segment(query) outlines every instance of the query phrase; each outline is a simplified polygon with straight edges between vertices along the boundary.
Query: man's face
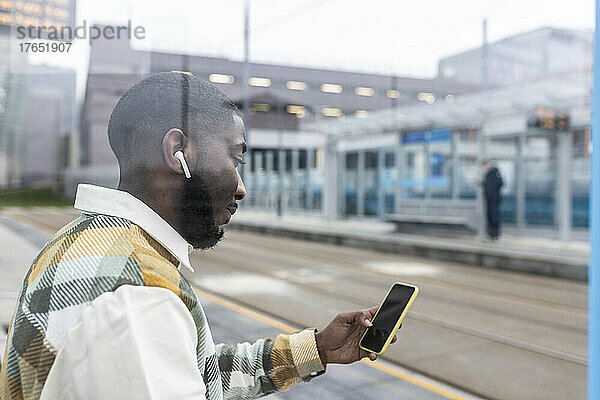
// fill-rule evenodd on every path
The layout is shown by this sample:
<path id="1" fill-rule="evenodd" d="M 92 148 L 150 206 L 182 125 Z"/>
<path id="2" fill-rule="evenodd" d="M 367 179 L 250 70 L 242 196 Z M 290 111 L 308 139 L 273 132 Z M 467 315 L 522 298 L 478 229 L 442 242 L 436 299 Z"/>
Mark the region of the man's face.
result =
<path id="1" fill-rule="evenodd" d="M 191 178 L 186 179 L 182 198 L 180 226 L 183 230 L 183 237 L 195 248 L 209 248 L 215 245 L 223 236 L 221 225 L 228 223 L 238 207 L 237 202 L 245 197 L 246 191 L 237 169 L 242 160 L 242 156 L 246 149 L 244 125 L 240 117 L 234 113 L 234 124 L 223 132 L 208 136 L 205 140 L 198 143 L 198 154 L 196 166 L 192 167 Z"/>

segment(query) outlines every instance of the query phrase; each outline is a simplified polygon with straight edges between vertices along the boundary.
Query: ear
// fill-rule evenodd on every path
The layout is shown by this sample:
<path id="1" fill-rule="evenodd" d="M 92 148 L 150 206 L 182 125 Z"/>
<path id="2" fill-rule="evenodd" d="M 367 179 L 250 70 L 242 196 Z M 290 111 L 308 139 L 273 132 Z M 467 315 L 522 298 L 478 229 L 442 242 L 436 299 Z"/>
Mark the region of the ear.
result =
<path id="1" fill-rule="evenodd" d="M 180 174 L 184 174 L 180 161 L 174 157 L 175 152 L 180 150 L 184 152 L 184 156 L 186 157 L 185 150 L 188 140 L 187 138 L 181 130 L 177 128 L 172 128 L 164 136 L 162 144 L 163 156 L 167 166 L 176 173 Z"/>

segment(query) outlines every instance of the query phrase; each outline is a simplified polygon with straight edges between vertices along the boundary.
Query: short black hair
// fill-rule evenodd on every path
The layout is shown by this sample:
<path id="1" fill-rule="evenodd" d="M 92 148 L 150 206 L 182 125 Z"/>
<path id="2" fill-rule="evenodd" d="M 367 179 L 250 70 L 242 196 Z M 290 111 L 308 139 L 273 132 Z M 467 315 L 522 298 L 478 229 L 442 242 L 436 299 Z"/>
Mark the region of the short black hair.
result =
<path id="1" fill-rule="evenodd" d="M 176 72 L 161 72 L 153 75 L 132 86 L 121 98 L 113 109 L 108 126 L 108 134 L 110 145 L 121 166 L 143 163 L 143 155 L 137 149 L 160 149 L 164 135 L 172 128 L 179 128 L 187 136 L 220 132 L 233 123 L 233 114 L 241 115 L 238 108 L 225 94 L 207 82 L 186 73 Z"/>

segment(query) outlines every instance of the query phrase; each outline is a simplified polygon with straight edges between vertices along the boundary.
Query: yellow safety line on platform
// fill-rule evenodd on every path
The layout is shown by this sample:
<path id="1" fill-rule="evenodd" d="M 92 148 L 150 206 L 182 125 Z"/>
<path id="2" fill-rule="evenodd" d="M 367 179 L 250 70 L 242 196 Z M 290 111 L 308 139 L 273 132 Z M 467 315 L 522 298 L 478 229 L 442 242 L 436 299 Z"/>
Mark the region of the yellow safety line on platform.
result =
<path id="1" fill-rule="evenodd" d="M 264 314 L 234 303 L 223 298 L 194 287 L 198 296 L 202 297 L 219 305 L 262 322 L 266 324 L 281 330 L 287 333 L 292 333 L 297 331 L 297 329 Z M 401 379 L 415 385 L 452 400 L 466 400 L 465 398 L 440 387 L 434 385 L 411 375 L 400 371 L 392 367 L 373 361 L 366 359 L 360 361 L 366 365 Z"/>
<path id="2" fill-rule="evenodd" d="M 25 216 L 16 214 L 8 214 L 3 216 L 26 225 L 28 225 L 41 231 L 49 234 L 53 235 L 57 232 L 60 227 L 56 228 L 46 224 L 40 222 Z"/>
<path id="3" fill-rule="evenodd" d="M 418 386 L 452 400 L 467 400 L 463 397 L 455 394 L 449 391 L 424 381 L 408 374 L 400 371 L 389 366 L 373 361 L 366 359 L 361 360 L 361 362 L 366 365 L 384 372 L 401 379 Z"/>
<path id="4" fill-rule="evenodd" d="M 288 333 L 293 333 L 299 330 L 290 326 L 275 319 L 242 306 L 236 304 L 227 300 L 196 288 L 194 289 L 198 295 L 224 307 L 245 315 Z"/>

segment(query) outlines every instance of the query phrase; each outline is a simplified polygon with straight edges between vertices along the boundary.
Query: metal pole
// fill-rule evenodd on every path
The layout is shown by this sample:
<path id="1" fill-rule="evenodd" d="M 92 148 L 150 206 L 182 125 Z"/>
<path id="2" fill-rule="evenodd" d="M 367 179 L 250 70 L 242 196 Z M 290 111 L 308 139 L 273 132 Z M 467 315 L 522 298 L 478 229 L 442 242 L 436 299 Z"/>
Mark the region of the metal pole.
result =
<path id="1" fill-rule="evenodd" d="M 347 153 L 340 151 L 339 154 L 336 150 L 337 155 L 338 169 L 338 173 L 337 178 L 339 183 L 337 186 L 338 194 L 337 215 L 342 217 L 346 216 L 346 161 Z"/>
<path id="2" fill-rule="evenodd" d="M 315 148 L 310 147 L 305 151 L 307 152 L 306 161 L 306 173 L 305 177 L 306 187 L 306 209 L 311 210 L 313 209 L 313 204 L 314 200 L 313 196 L 312 177 L 312 169 L 315 162 Z"/>
<path id="3" fill-rule="evenodd" d="M 358 156 L 357 174 L 358 174 L 357 200 L 357 216 L 360 217 L 364 216 L 365 212 L 365 189 L 365 153 L 364 149 L 357 152 Z"/>
<path id="4" fill-rule="evenodd" d="M 277 215 L 280 219 L 283 213 L 283 183 L 285 172 L 285 155 L 283 152 L 283 128 L 284 130 L 283 121 L 283 105 L 278 102 L 276 111 L 277 113 L 277 148 L 276 153 L 278 169 L 277 174 L 277 190 L 276 203 Z"/>
<path id="5" fill-rule="evenodd" d="M 477 173 L 476 198 L 476 213 L 478 221 L 477 226 L 477 236 L 478 240 L 484 240 L 487 223 L 486 220 L 486 213 L 482 190 L 482 184 L 483 176 L 481 168 L 481 164 L 484 159 L 484 151 L 485 147 L 484 142 L 484 134 L 483 123 L 477 135 L 477 143 L 478 147 L 477 158 Z"/>
<path id="6" fill-rule="evenodd" d="M 430 131 L 425 132 L 425 140 L 423 145 L 424 153 L 424 186 L 425 194 L 424 194 L 426 204 L 431 198 L 431 186 L 430 155 Z"/>
<path id="7" fill-rule="evenodd" d="M 274 150 L 266 150 L 266 152 L 265 185 L 264 193 L 266 194 L 266 207 L 272 210 L 273 208 L 273 197 L 274 192 L 273 188 L 274 166 Z"/>
<path id="8" fill-rule="evenodd" d="M 384 148 L 379 148 L 377 155 L 377 173 L 376 177 L 377 197 L 377 212 L 378 218 L 383 219 L 384 215 L 384 207 L 385 193 L 384 188 L 382 183 L 385 167 L 385 156 L 386 152 Z"/>
<path id="9" fill-rule="evenodd" d="M 459 169 L 459 160 L 460 160 L 458 152 L 459 151 L 458 147 L 459 135 L 451 131 L 450 141 L 451 151 L 452 172 L 451 179 L 451 200 L 456 202 L 459 198 L 460 194 Z"/>
<path id="10" fill-rule="evenodd" d="M 482 40 L 481 63 L 481 91 L 487 91 L 489 84 L 488 80 L 489 74 L 489 62 L 487 34 L 487 19 L 484 19 L 482 26 Z"/>
<path id="11" fill-rule="evenodd" d="M 338 215 L 339 191 L 338 176 L 340 172 L 338 168 L 339 164 L 338 157 L 336 153 L 336 143 L 331 137 L 327 136 L 325 138 L 325 143 L 323 147 L 324 151 L 324 166 L 323 170 L 324 180 L 322 192 L 323 196 L 323 215 L 331 220 L 336 219 Z"/>
<path id="12" fill-rule="evenodd" d="M 570 232 L 571 203 L 570 186 L 571 154 L 571 137 L 569 132 L 558 132 L 559 159 L 558 160 L 558 179 L 556 191 L 557 201 L 557 212 L 560 240 L 565 242 L 569 240 Z"/>
<path id="13" fill-rule="evenodd" d="M 264 174 L 263 155 L 263 151 L 254 151 L 252 152 L 254 167 L 254 177 L 253 181 L 254 187 L 254 194 L 253 198 L 255 199 L 254 206 L 257 207 L 264 207 L 264 201 L 263 203 L 264 194 L 262 186 L 264 185 Z"/>
<path id="14" fill-rule="evenodd" d="M 484 19 L 482 25 L 482 39 L 481 62 L 481 90 L 484 94 L 488 89 L 489 84 L 488 79 L 488 52 L 487 29 L 487 19 Z M 476 194 L 476 208 L 478 217 L 477 232 L 477 236 L 480 241 L 484 238 L 487 223 L 486 220 L 486 212 L 482 192 L 482 188 L 479 183 L 483 178 L 482 174 L 479 172 L 477 189 Z M 485 121 L 481 125 L 477 137 L 478 142 L 477 167 L 480 172 L 481 162 L 484 160 L 483 152 L 485 148 L 483 128 Z"/>
<path id="15" fill-rule="evenodd" d="M 283 214 L 286 203 L 285 190 L 284 190 L 286 170 L 286 152 L 280 146 L 278 152 L 277 150 L 278 164 L 279 169 L 278 174 L 278 215 L 280 218 Z"/>
<path id="16" fill-rule="evenodd" d="M 593 151 L 593 147 L 596 142 L 596 148 L 600 150 L 600 141 L 596 141 L 596 135 L 600 128 L 600 66 L 598 62 L 600 58 L 600 0 L 596 0 L 595 38 L 594 45 L 593 82 L 592 132 L 591 179 L 591 195 L 590 216 L 591 228 L 590 239 L 591 251 L 589 272 L 588 305 L 589 312 L 588 329 L 588 399 L 600 399 L 600 294 L 600 213 L 598 209 L 600 202 L 600 151 Z"/>
<path id="17" fill-rule="evenodd" d="M 402 136 L 401 132 L 398 132 L 398 136 L 396 144 L 395 153 L 395 161 L 396 177 L 395 184 L 394 213 L 400 213 L 402 198 L 402 181 L 403 165 L 402 142 Z"/>
<path id="18" fill-rule="evenodd" d="M 524 153 L 527 142 L 525 136 L 525 132 L 521 132 L 518 137 L 516 142 L 517 150 L 516 154 L 515 179 L 515 195 L 516 207 L 515 224 L 518 232 L 522 232 L 525 226 L 525 193 L 526 189 L 525 178 L 526 171 L 525 164 L 525 159 L 527 155 Z"/>
<path id="19" fill-rule="evenodd" d="M 244 5 L 244 53 L 243 76 L 243 109 L 246 134 L 247 150 L 251 149 L 250 134 L 251 125 L 250 124 L 249 101 L 250 101 L 249 86 L 250 69 L 249 60 L 249 0 L 245 0 Z"/>
<path id="20" fill-rule="evenodd" d="M 291 188 L 292 188 L 291 192 L 293 193 L 292 198 L 292 207 L 299 208 L 300 204 L 300 185 L 298 177 L 299 165 L 299 149 L 293 149 L 291 155 L 292 155 L 291 174 Z"/>

